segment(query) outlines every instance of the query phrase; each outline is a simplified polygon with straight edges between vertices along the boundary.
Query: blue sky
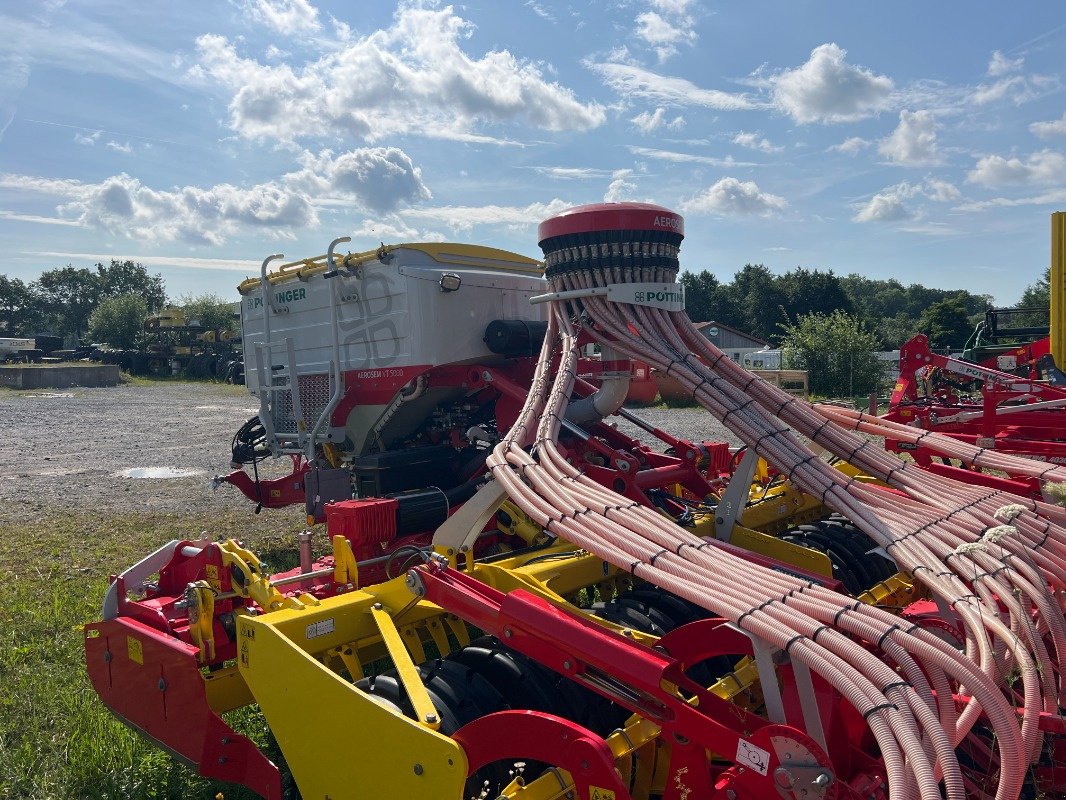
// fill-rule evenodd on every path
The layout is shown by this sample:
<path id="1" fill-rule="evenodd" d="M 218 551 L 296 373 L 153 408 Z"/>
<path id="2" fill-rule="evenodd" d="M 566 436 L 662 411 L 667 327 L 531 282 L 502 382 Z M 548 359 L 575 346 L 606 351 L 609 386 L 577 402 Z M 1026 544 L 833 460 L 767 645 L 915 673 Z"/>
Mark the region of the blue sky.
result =
<path id="1" fill-rule="evenodd" d="M 802 266 L 992 294 L 1000 304 L 1011 304 L 1048 264 L 1050 211 L 1066 209 L 1066 38 L 1061 2 L 868 3 L 803 0 L 639 0 L 350 3 L 303 0 L 195 0 L 185 3 L 136 3 L 111 0 L 0 1 L 0 272 L 27 280 L 52 267 L 129 256 L 163 274 L 171 296 L 208 291 L 225 296 L 271 252 L 295 258 L 321 254 L 332 237 L 352 235 L 352 250 L 411 240 L 469 241 L 537 256 L 536 223 L 565 206 L 611 199 L 662 203 L 687 217 L 681 264 L 688 270 L 711 269 L 724 281 L 747 262 L 763 262 L 777 273 Z"/>

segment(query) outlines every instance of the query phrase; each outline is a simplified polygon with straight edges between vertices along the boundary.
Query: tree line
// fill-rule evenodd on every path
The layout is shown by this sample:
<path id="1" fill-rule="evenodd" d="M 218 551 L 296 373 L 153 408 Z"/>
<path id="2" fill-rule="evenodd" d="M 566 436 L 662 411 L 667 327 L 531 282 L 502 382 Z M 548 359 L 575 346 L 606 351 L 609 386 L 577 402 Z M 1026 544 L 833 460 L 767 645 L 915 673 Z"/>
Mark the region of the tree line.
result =
<path id="1" fill-rule="evenodd" d="M 63 267 L 44 271 L 37 280 L 27 282 L 0 274 L 0 335 L 22 337 L 46 334 L 62 336 L 66 343 L 73 346 L 84 340 L 124 349 L 136 348 L 141 343 L 146 317 L 169 306 L 164 282 L 161 274 L 151 274 L 139 261 L 111 259 L 110 264 L 99 263 L 90 268 Z M 194 319 L 207 329 L 233 329 L 234 325 L 230 302 L 215 295 L 205 294 L 198 296 L 181 296 L 175 304 L 185 310 L 186 320 Z"/>
<path id="2" fill-rule="evenodd" d="M 975 294 L 964 289 L 952 290 L 934 289 L 915 283 L 906 286 L 896 279 L 873 279 L 854 273 L 840 278 L 834 272 L 798 267 L 777 276 L 762 264 L 746 264 L 730 281 L 724 283 L 708 270 L 684 273 L 680 279 L 686 290 L 686 306 L 690 317 L 697 321 L 716 320 L 779 346 L 785 334 L 785 326 L 794 325 L 804 316 L 812 314 L 831 315 L 840 311 L 863 323 L 873 337 L 876 350 L 894 350 L 918 332 L 928 333 L 936 346 L 958 348 L 964 345 L 994 298 L 985 294 Z"/>

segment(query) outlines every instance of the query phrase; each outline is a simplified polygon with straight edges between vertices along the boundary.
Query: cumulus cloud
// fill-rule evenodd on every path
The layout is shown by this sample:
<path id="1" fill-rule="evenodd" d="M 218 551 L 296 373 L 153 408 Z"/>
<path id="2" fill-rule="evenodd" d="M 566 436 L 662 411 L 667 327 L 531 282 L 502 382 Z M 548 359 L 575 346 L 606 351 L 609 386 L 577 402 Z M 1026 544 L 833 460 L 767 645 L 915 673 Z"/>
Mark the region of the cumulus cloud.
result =
<path id="1" fill-rule="evenodd" d="M 75 143 L 87 146 L 94 146 L 100 138 L 103 132 L 99 130 L 91 133 L 87 133 L 75 132 L 74 137 Z"/>
<path id="2" fill-rule="evenodd" d="M 914 216 L 912 212 L 904 206 L 902 197 L 893 193 L 878 193 L 873 196 L 856 214 L 852 219 L 857 222 L 889 222 L 910 219 Z"/>
<path id="3" fill-rule="evenodd" d="M 266 229 L 282 235 L 291 235 L 292 231 L 317 224 L 317 216 L 307 197 L 272 183 L 259 184 L 249 188 L 223 184 L 207 188 L 189 186 L 167 191 L 156 190 L 145 186 L 137 179 L 122 173 L 95 184 L 80 184 L 67 190 L 70 201 L 59 207 L 61 215 L 82 225 L 129 238 L 161 241 L 178 240 L 194 244 L 219 244 L 242 227 Z"/>
<path id="4" fill-rule="evenodd" d="M 688 213 L 700 213 L 724 216 L 771 216 L 784 210 L 789 205 L 784 198 L 761 190 L 754 181 L 742 182 L 733 177 L 724 177 L 703 192 L 690 199 L 681 201 L 681 209 Z"/>
<path id="5" fill-rule="evenodd" d="M 931 111 L 912 112 L 904 110 L 900 112 L 899 123 L 893 133 L 881 141 L 878 146 L 878 152 L 893 162 L 905 166 L 916 166 L 940 163 L 940 156 L 937 150 L 937 123 Z"/>
<path id="6" fill-rule="evenodd" d="M 666 120 L 666 110 L 662 107 L 657 107 L 654 112 L 644 111 L 629 120 L 644 134 L 648 134 L 664 126 L 672 130 L 677 130 L 683 127 L 685 122 L 682 116 L 677 116 L 670 120 Z"/>
<path id="7" fill-rule="evenodd" d="M 1030 132 L 1041 138 L 1049 138 L 1066 135 L 1066 111 L 1061 118 L 1057 120 L 1035 122 L 1029 125 Z"/>
<path id="8" fill-rule="evenodd" d="M 315 153 L 306 150 L 298 159 L 301 168 L 272 181 L 245 188 L 222 183 L 211 187 L 188 186 L 164 191 L 145 186 L 136 178 L 123 173 L 96 184 L 12 174 L 0 175 L 0 187 L 57 196 L 67 201 L 59 207 L 62 218 L 84 226 L 134 238 L 220 244 L 241 229 L 265 229 L 277 236 L 292 236 L 295 231 L 318 225 L 317 206 L 341 205 L 383 216 L 433 197 L 423 180 L 421 171 L 404 151 L 395 147 L 367 147 L 336 154 L 328 149 Z"/>
<path id="9" fill-rule="evenodd" d="M 1055 151 L 1046 149 L 1030 155 L 1024 161 L 1015 156 L 1008 158 L 997 155 L 985 156 L 979 159 L 973 170 L 968 173 L 966 181 L 987 186 L 998 186 L 1008 184 L 1021 184 L 1036 185 L 1061 183 L 1066 172 L 1066 157 Z"/>
<path id="10" fill-rule="evenodd" d="M 603 198 L 604 202 L 618 202 L 633 199 L 634 194 L 637 190 L 636 184 L 628 179 L 632 174 L 632 170 L 625 169 L 615 171 L 613 178 L 606 191 Z"/>
<path id="11" fill-rule="evenodd" d="M 729 93 L 713 89 L 704 89 L 683 78 L 663 75 L 636 65 L 617 61 L 603 62 L 587 62 L 586 66 L 600 74 L 606 84 L 623 97 L 643 99 L 685 107 L 694 106 L 722 110 L 744 110 L 759 107 L 758 103 L 746 94 Z"/>
<path id="12" fill-rule="evenodd" d="M 1019 57 L 1015 59 L 1011 59 L 1007 57 L 999 50 L 994 50 L 988 66 L 987 73 L 989 76 L 996 77 L 1002 76 L 1020 70 L 1024 63 L 1024 57 Z"/>
<path id="13" fill-rule="evenodd" d="M 775 146 L 766 138 L 754 132 L 739 132 L 732 140 L 733 143 L 750 149 L 768 153 L 779 152 L 785 149 L 781 146 Z"/>
<path id="14" fill-rule="evenodd" d="M 678 52 L 678 45 L 695 43 L 697 39 L 687 2 L 652 2 L 654 8 L 636 15 L 636 35 L 655 50 L 661 63 Z"/>
<path id="15" fill-rule="evenodd" d="M 905 201 L 924 198 L 938 202 L 950 202 L 961 198 L 959 190 L 950 182 L 935 178 L 929 178 L 922 182 L 914 183 L 906 181 L 883 189 L 858 207 L 856 214 L 852 217 L 853 221 L 862 223 L 873 222 L 894 222 L 914 219 L 919 216 L 918 212 L 911 208 Z"/>
<path id="16" fill-rule="evenodd" d="M 850 155 L 855 155 L 863 149 L 870 146 L 871 142 L 858 136 L 846 138 L 843 142 L 828 148 L 829 151 L 840 152 Z"/>
<path id="17" fill-rule="evenodd" d="M 305 0 L 242 0 L 239 7 L 254 20 L 281 34 L 294 35 L 310 33 L 320 29 L 321 25 L 318 19 L 318 10 Z"/>
<path id="18" fill-rule="evenodd" d="M 373 212 L 382 213 L 410 203 L 429 199 L 433 196 L 422 180 L 421 171 L 404 151 L 394 147 L 377 147 L 356 149 L 334 156 L 330 150 L 324 150 L 316 156 L 306 152 L 302 158 L 303 169 L 283 176 L 286 185 L 312 195 L 326 194 L 351 198 L 360 206 Z"/>
<path id="19" fill-rule="evenodd" d="M 235 45 L 224 37 L 208 34 L 197 39 L 198 63 L 190 73 L 193 78 L 217 83 L 232 92 L 229 108 L 231 127 L 242 136 L 290 141 L 302 137 L 344 132 L 372 143 L 388 136 L 410 134 L 470 141 L 499 141 L 477 132 L 484 125 L 514 122 L 548 130 L 588 130 L 603 123 L 607 115 L 600 104 L 579 102 L 570 89 L 544 79 L 539 68 L 501 49 L 475 59 L 461 47 L 474 28 L 449 6 L 441 9 L 401 4 L 390 27 L 350 41 L 343 46 L 296 70 L 287 64 L 267 65 L 239 55 Z"/>
<path id="20" fill-rule="evenodd" d="M 806 63 L 794 69 L 782 71 L 770 78 L 772 96 L 778 108 L 799 123 L 834 123 L 854 121 L 871 115 L 889 106 L 894 85 L 889 77 L 876 74 L 867 69 L 847 63 L 845 51 L 833 42 L 815 47 Z"/>
<path id="21" fill-rule="evenodd" d="M 111 140 L 106 143 L 106 146 L 110 149 L 125 154 L 130 154 L 134 151 L 132 145 L 128 142 L 121 143 L 115 140 Z"/>

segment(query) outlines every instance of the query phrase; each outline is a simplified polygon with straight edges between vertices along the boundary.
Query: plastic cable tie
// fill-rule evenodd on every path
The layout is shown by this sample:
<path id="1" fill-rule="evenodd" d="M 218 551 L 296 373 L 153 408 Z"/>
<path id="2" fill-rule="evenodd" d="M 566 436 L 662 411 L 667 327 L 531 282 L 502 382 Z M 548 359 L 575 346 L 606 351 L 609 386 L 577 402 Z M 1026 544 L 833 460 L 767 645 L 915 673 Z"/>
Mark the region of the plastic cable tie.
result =
<path id="1" fill-rule="evenodd" d="M 811 440 L 817 440 L 817 438 L 825 428 L 833 421 L 828 418 L 825 418 L 819 427 L 815 430 L 811 436 Z"/>
<path id="2" fill-rule="evenodd" d="M 794 397 L 789 396 L 778 408 L 774 413 L 775 417 L 780 417 L 781 413 L 787 406 L 796 401 Z"/>
<path id="3" fill-rule="evenodd" d="M 642 565 L 644 563 L 638 559 L 631 563 L 629 568 L 630 574 L 635 576 L 635 570 L 638 565 Z"/>
<path id="4" fill-rule="evenodd" d="M 810 637 L 812 641 L 816 642 L 819 635 L 823 632 L 827 630 L 833 630 L 832 626 L 827 624 L 823 624 L 814 631 Z"/>
<path id="5" fill-rule="evenodd" d="M 890 636 L 894 631 L 900 630 L 900 626 L 895 624 L 889 628 L 885 631 L 879 639 L 876 646 L 879 649 L 883 649 L 883 644 L 886 638 Z"/>
<path id="6" fill-rule="evenodd" d="M 893 689 L 905 687 L 913 688 L 913 684 L 909 681 L 905 680 L 901 680 L 885 685 L 881 690 L 883 694 Z"/>
<path id="7" fill-rule="evenodd" d="M 798 641 L 807 638 L 804 634 L 798 634 L 791 639 L 784 645 L 783 650 L 786 654 L 789 654 L 791 646 L 792 646 Z"/>
<path id="8" fill-rule="evenodd" d="M 794 474 L 797 469 L 805 465 L 818 458 L 818 456 L 813 454 L 794 464 L 790 469 L 785 478 L 791 483 Z"/>
<path id="9" fill-rule="evenodd" d="M 648 562 L 649 566 L 654 567 L 657 559 L 661 556 L 670 552 L 670 551 L 666 549 L 662 549 L 651 557 Z"/>
<path id="10" fill-rule="evenodd" d="M 873 707 L 862 715 L 864 720 L 868 720 L 872 715 L 880 711 L 890 709 L 898 711 L 899 709 L 897 705 L 893 703 L 884 703 Z"/>

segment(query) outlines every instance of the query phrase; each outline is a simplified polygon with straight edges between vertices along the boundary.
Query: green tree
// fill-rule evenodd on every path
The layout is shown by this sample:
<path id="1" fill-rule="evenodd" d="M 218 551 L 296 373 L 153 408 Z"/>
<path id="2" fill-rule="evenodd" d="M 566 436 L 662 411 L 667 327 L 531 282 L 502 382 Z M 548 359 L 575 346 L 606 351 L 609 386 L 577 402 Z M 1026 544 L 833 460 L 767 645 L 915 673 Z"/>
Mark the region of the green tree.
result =
<path id="1" fill-rule="evenodd" d="M 724 306 L 725 292 L 719 279 L 711 272 L 705 269 L 698 273 L 685 271 L 680 276 L 679 281 L 685 290 L 686 309 L 690 318 L 694 321 L 699 322 L 715 320 L 724 321 L 720 316 Z"/>
<path id="2" fill-rule="evenodd" d="M 941 347 L 960 348 L 964 346 L 974 330 L 975 322 L 972 321 L 963 298 L 954 296 L 932 303 L 922 314 L 919 325 L 921 332 L 928 335 L 932 346 Z"/>
<path id="3" fill-rule="evenodd" d="M 140 296 L 145 302 L 149 310 L 158 310 L 164 307 L 166 296 L 163 280 L 160 274 L 150 275 L 142 264 L 129 260 L 120 261 L 113 258 L 108 266 L 98 262 L 96 266 L 100 298 L 113 297 L 131 294 Z"/>
<path id="4" fill-rule="evenodd" d="M 42 299 L 47 310 L 46 318 L 53 323 L 55 330 L 69 341 L 76 344 L 86 329 L 88 320 L 99 299 L 100 289 L 98 276 L 88 269 L 78 269 L 68 265 L 67 267 L 45 271 L 41 275 L 38 282 Z"/>
<path id="5" fill-rule="evenodd" d="M 88 323 L 88 336 L 92 341 L 104 343 L 120 349 L 131 349 L 137 347 L 148 312 L 148 306 L 143 297 L 136 294 L 124 294 L 102 300 L 92 313 Z"/>
<path id="6" fill-rule="evenodd" d="M 885 382 L 885 371 L 882 363 L 872 354 L 877 348 L 877 337 L 857 318 L 843 311 L 838 310 L 830 313 L 814 313 L 800 316 L 796 322 L 781 325 L 784 335 L 781 342 L 784 368 L 808 370 L 810 392 L 821 396 L 854 397 L 880 390 Z"/>
<path id="7" fill-rule="evenodd" d="M 183 308 L 186 324 L 198 324 L 206 329 L 215 330 L 226 330 L 232 332 L 238 332 L 238 319 L 235 315 L 236 302 L 227 300 L 215 294 L 206 293 L 198 296 L 185 295 L 179 298 L 179 305 Z"/>
<path id="8" fill-rule="evenodd" d="M 19 279 L 0 274 L 0 334 L 21 336 L 44 331 L 40 327 L 40 301 L 33 283 L 27 284 Z"/>
<path id="9" fill-rule="evenodd" d="M 741 313 L 741 318 L 734 323 L 718 315 L 718 319 L 763 339 L 775 341 L 779 338 L 779 323 L 787 321 L 783 309 L 788 297 L 778 285 L 776 276 L 763 264 L 747 264 L 734 277 L 731 288 L 732 300 Z"/>
<path id="10" fill-rule="evenodd" d="M 839 309 L 850 313 L 854 310 L 852 302 L 842 286 L 839 278 L 830 270 L 826 272 L 798 267 L 781 276 L 777 281 L 777 287 L 783 291 L 786 297 L 784 308 L 789 319 L 812 313 L 831 313 Z"/>

